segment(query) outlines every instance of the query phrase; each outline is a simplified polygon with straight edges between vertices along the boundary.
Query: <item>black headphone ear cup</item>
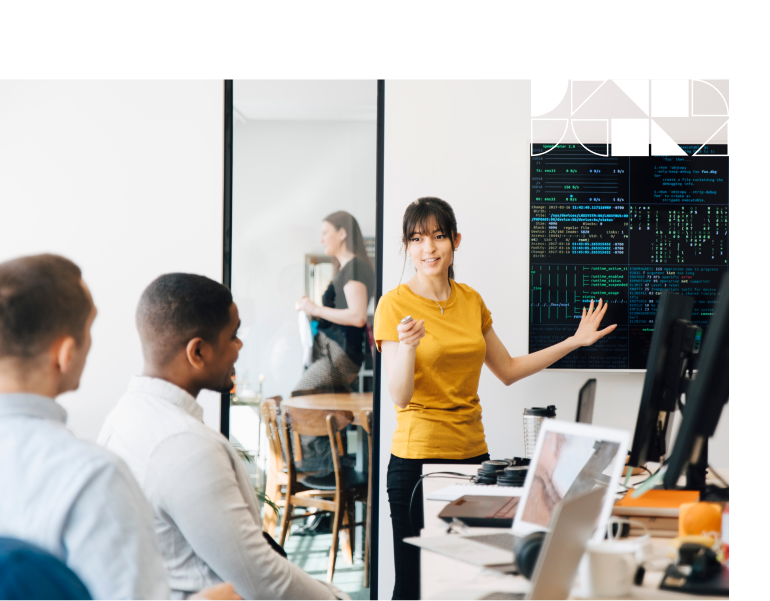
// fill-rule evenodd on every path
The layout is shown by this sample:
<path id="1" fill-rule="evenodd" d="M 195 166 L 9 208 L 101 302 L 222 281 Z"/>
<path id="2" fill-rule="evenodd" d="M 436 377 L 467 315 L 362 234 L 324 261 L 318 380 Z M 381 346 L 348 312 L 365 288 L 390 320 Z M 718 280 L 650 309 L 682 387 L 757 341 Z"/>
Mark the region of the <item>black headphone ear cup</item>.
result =
<path id="1" fill-rule="evenodd" d="M 514 555 L 519 572 L 528 579 L 532 578 L 539 554 L 544 540 L 546 536 L 546 532 L 534 532 L 518 540 L 514 547 Z"/>
<path id="2" fill-rule="evenodd" d="M 693 561 L 690 576 L 693 580 L 706 581 L 714 577 L 721 569 L 721 564 L 718 560 L 714 551 L 710 549 L 707 549 L 698 555 Z"/>

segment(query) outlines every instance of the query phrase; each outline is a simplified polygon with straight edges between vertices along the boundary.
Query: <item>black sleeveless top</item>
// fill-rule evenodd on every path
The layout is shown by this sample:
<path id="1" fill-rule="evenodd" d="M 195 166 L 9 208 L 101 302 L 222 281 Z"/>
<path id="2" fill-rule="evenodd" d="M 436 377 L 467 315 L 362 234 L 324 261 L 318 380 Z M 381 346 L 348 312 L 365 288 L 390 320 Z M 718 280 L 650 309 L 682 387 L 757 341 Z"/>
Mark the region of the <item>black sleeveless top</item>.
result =
<path id="1" fill-rule="evenodd" d="M 366 286 L 367 294 L 367 303 L 374 295 L 374 275 L 373 270 L 368 261 L 355 256 L 337 272 L 322 298 L 323 306 L 338 309 L 347 309 L 348 307 L 343 287 L 350 281 L 357 281 L 362 283 Z M 350 359 L 357 365 L 361 365 L 368 350 L 366 327 L 347 326 L 333 323 L 323 319 L 319 319 L 319 328 L 325 335 L 339 344 Z"/>

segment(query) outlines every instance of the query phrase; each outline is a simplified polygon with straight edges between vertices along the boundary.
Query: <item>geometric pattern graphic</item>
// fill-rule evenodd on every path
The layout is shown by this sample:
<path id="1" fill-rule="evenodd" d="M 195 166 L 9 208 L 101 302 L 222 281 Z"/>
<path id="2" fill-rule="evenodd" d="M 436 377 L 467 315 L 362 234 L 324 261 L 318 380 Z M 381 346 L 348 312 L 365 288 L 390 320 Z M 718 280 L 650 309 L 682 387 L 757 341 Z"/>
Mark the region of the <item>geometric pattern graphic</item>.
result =
<path id="1" fill-rule="evenodd" d="M 576 131 L 586 131 L 585 120 L 606 120 L 609 140 L 622 139 L 621 147 L 628 147 L 637 152 L 646 145 L 678 154 L 677 147 L 695 141 L 706 145 L 708 139 L 725 139 L 727 154 L 739 138 L 740 150 L 735 156 L 768 157 L 767 136 L 757 134 L 770 118 L 770 2 L 766 0 L 572 0 L 538 3 L 536 16 L 531 22 L 530 68 L 539 78 L 570 80 L 569 90 L 555 88 L 561 96 L 568 96 L 568 114 L 560 114 L 558 101 L 550 96 L 551 110 L 541 102 L 533 106 L 533 118 L 578 120 L 579 125 L 566 127 L 564 135 L 576 137 Z M 608 104 L 603 113 L 590 108 L 621 93 L 624 108 Z M 675 118 L 688 120 L 685 124 L 672 122 Z M 620 131 L 613 133 L 613 119 Z M 647 127 L 643 127 L 639 119 L 647 119 Z M 668 144 L 662 136 L 673 138 Z M 748 127 L 747 135 L 739 135 Z"/>
<path id="2" fill-rule="evenodd" d="M 729 113 L 729 81 L 709 79 L 607 79 L 603 80 L 532 80 L 531 156 L 538 144 L 538 154 L 547 154 L 556 148 L 555 144 L 576 144 L 592 155 L 606 156 L 611 152 L 612 156 L 726 156 Z M 711 147 L 719 147 L 719 153 Z"/>

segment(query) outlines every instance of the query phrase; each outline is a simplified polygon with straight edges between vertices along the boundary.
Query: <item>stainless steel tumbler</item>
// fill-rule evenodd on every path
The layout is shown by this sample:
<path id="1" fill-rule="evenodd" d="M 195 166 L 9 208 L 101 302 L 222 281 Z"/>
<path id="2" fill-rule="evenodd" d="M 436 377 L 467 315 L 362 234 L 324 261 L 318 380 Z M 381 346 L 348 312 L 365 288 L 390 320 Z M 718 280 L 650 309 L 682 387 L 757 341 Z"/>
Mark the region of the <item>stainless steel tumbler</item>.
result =
<path id="1" fill-rule="evenodd" d="M 524 429 L 525 457 L 530 458 L 534 457 L 537 439 L 543 419 L 554 418 L 556 415 L 556 407 L 552 405 L 545 408 L 537 407 L 524 409 L 523 420 Z"/>

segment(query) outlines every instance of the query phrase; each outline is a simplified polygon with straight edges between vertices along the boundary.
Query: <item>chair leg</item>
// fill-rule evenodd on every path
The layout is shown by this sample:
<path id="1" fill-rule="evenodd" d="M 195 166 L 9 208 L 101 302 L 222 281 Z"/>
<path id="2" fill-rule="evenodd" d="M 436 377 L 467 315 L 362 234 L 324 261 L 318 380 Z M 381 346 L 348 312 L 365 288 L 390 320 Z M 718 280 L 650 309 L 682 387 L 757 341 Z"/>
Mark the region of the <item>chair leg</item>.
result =
<path id="1" fill-rule="evenodd" d="M 277 524 L 277 517 L 272 508 L 265 503 L 263 525 L 263 530 L 274 537 Z M 275 503 L 281 500 L 280 497 L 280 486 L 276 481 L 275 477 L 269 471 L 265 492 L 269 499 Z"/>
<path id="2" fill-rule="evenodd" d="M 356 521 L 355 516 L 355 502 L 350 494 L 346 500 L 346 514 L 348 518 L 348 529 L 349 533 L 348 537 L 349 541 L 349 548 L 350 550 L 348 558 L 352 566 L 355 555 L 355 525 Z"/>
<path id="3" fill-rule="evenodd" d="M 369 588 L 370 584 L 369 561 L 370 554 L 371 534 L 370 528 L 371 524 L 371 502 L 368 500 L 366 510 L 366 523 L 364 559 L 364 574 L 363 578 L 364 582 L 363 584 L 364 588 Z"/>
<path id="4" fill-rule="evenodd" d="M 334 513 L 333 519 L 332 540 L 329 557 L 329 564 L 327 574 L 327 581 L 332 584 L 333 581 L 337 554 L 337 550 L 339 543 L 339 535 L 340 525 L 342 518 L 342 513 L 341 500 L 338 498 L 336 510 Z"/>
<path id="5" fill-rule="evenodd" d="M 352 555 L 350 538 L 349 519 L 349 515 L 346 506 L 346 501 L 344 501 L 341 509 L 342 513 L 340 539 L 340 543 L 346 562 L 352 565 Z"/>
<path id="6" fill-rule="evenodd" d="M 289 518 L 293 513 L 293 507 L 289 501 L 289 495 L 287 494 L 286 502 L 284 508 L 281 520 L 281 532 L 279 541 L 279 545 L 283 547 L 288 536 L 291 523 L 291 521 Z"/>

